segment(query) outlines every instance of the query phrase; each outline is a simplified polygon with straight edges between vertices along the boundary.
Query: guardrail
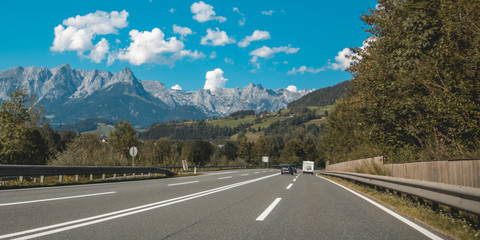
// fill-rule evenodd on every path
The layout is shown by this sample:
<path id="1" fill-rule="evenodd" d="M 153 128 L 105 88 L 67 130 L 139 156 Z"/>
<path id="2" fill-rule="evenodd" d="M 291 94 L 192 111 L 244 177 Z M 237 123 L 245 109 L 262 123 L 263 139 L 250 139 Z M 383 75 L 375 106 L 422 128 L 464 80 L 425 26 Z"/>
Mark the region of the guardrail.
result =
<path id="1" fill-rule="evenodd" d="M 117 174 L 124 174 L 124 178 L 128 174 L 133 174 L 133 178 L 137 174 L 164 174 L 168 176 L 174 175 L 174 173 L 164 168 L 152 167 L 117 167 L 95 166 L 54 166 L 32 165 L 0 165 L 0 178 L 2 178 L 2 184 L 5 177 L 13 177 L 17 178 L 17 176 L 21 183 L 25 177 L 40 177 L 40 183 L 44 183 L 44 176 L 59 176 L 59 182 L 62 182 L 63 176 L 66 175 L 75 175 L 75 180 L 78 181 L 78 175 L 90 175 L 90 180 L 93 180 L 93 175 L 102 175 L 102 179 L 105 179 L 105 174 L 113 174 L 113 179 L 117 178 Z"/>
<path id="2" fill-rule="evenodd" d="M 320 174 L 334 176 L 384 188 L 411 195 L 431 201 L 436 204 L 440 204 L 452 207 L 452 208 L 469 212 L 480 216 L 480 188 L 476 188 L 440 183 L 430 182 L 408 179 L 383 176 L 364 174 L 345 172 L 320 172 Z"/>

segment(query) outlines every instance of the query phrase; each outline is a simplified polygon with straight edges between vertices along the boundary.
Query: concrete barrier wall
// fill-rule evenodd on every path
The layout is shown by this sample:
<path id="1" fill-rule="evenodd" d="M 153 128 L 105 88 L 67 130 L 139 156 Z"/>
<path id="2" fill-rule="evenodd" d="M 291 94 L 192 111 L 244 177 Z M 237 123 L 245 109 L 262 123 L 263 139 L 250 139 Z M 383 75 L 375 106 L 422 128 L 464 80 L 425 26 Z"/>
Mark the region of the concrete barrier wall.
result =
<path id="1" fill-rule="evenodd" d="M 329 171 L 334 171 L 355 172 L 355 169 L 361 167 L 362 165 L 375 163 L 388 171 L 390 176 L 401 178 L 413 179 L 432 182 L 436 182 L 456 185 L 480 188 L 480 160 L 455 160 L 435 161 L 415 162 L 405 163 L 383 164 L 383 157 L 362 159 L 339 163 L 337 164 L 327 165 L 326 170 Z"/>

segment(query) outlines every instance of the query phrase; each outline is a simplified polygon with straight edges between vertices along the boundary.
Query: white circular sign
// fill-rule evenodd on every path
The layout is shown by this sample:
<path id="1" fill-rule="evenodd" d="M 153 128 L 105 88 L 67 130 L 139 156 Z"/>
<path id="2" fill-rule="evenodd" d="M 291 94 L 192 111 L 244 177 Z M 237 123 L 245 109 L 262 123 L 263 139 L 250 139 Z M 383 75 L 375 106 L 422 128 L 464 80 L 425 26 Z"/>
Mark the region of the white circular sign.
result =
<path id="1" fill-rule="evenodd" d="M 138 153 L 138 149 L 134 146 L 130 148 L 129 152 L 132 157 L 135 157 Z"/>

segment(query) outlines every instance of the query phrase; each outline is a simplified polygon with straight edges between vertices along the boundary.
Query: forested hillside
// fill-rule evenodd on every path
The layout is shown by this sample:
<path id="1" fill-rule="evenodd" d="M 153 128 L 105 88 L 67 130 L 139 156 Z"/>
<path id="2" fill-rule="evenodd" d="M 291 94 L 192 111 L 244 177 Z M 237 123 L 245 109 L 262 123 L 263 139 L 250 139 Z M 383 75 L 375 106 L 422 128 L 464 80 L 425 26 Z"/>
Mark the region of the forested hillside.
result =
<path id="1" fill-rule="evenodd" d="M 340 99 L 344 97 L 346 93 L 346 89 L 350 86 L 350 81 L 344 81 L 333 86 L 320 89 L 314 91 L 306 95 L 299 99 L 288 104 L 289 109 L 298 107 L 315 106 L 322 106 L 331 105 L 335 104 L 336 100 Z"/>

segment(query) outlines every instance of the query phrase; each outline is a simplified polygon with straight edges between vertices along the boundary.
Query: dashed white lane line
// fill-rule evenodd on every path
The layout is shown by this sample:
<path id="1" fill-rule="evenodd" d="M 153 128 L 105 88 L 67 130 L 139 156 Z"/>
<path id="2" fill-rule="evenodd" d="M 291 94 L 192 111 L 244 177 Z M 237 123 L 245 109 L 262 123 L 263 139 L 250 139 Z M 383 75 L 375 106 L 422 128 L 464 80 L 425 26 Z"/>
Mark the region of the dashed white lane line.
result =
<path id="1" fill-rule="evenodd" d="M 293 185 L 293 183 L 289 184 L 286 188 L 287 190 L 291 188 Z"/>
<path id="2" fill-rule="evenodd" d="M 228 176 L 226 177 L 216 178 L 219 179 L 225 179 L 232 178 L 232 176 Z"/>
<path id="3" fill-rule="evenodd" d="M 241 176 L 246 176 L 250 174 L 248 174 L 241 174 Z"/>
<path id="4" fill-rule="evenodd" d="M 270 213 L 276 206 L 279 202 L 280 202 L 281 198 L 276 198 L 264 212 L 258 217 L 257 217 L 256 221 L 263 221 Z"/>
<path id="5" fill-rule="evenodd" d="M 168 186 L 184 185 L 187 184 L 197 183 L 200 181 L 191 181 L 189 182 L 184 182 L 180 183 L 168 184 Z"/>
<path id="6" fill-rule="evenodd" d="M 64 200 L 68 199 L 81 198 L 95 196 L 110 194 L 112 194 L 117 193 L 113 191 L 111 192 L 107 192 L 91 194 L 80 195 L 64 197 L 52 198 L 47 199 L 43 199 L 27 201 L 18 202 L 4 203 L 0 204 L 0 207 L 5 206 L 16 205 L 34 203 L 51 201 Z"/>
<path id="7" fill-rule="evenodd" d="M 259 172 L 254 172 L 254 174 L 257 174 L 261 172 Z"/>
<path id="8" fill-rule="evenodd" d="M 297 179 L 293 179 L 294 183 Z"/>
<path id="9" fill-rule="evenodd" d="M 323 177 L 319 177 L 330 182 L 350 192 L 377 207 L 389 214 L 413 228 L 426 236 L 431 239 L 436 240 L 441 240 L 443 239 L 422 227 L 409 220 L 398 214 L 385 207 L 370 199 L 346 187 L 342 185 L 331 180 L 327 179 Z"/>

